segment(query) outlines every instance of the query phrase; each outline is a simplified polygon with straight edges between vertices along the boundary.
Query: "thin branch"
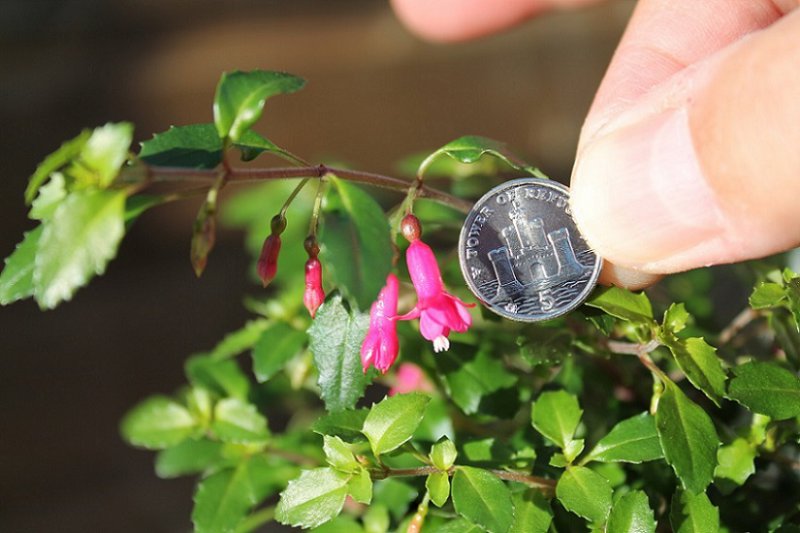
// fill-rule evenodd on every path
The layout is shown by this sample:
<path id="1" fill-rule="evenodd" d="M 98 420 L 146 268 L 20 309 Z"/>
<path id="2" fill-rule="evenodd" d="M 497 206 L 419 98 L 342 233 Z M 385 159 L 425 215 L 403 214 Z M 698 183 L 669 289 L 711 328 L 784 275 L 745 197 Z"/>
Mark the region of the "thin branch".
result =
<path id="1" fill-rule="evenodd" d="M 758 312 L 748 307 L 744 309 L 739 313 L 734 318 L 720 333 L 718 339 L 718 345 L 726 344 L 732 340 L 734 336 L 738 334 L 743 329 L 751 322 L 760 316 Z"/>
<path id="2" fill-rule="evenodd" d="M 551 479 L 541 477 L 517 472 L 495 469 L 487 469 L 486 471 L 501 479 L 523 483 L 532 487 L 540 488 L 547 491 L 553 491 L 556 485 L 556 481 Z M 425 476 L 441 471 L 434 466 L 420 466 L 422 467 L 395 469 L 390 468 L 376 469 L 371 471 L 373 479 L 383 479 L 389 477 L 402 477 Z M 451 477 L 455 472 L 457 467 L 452 467 L 447 472 Z"/>

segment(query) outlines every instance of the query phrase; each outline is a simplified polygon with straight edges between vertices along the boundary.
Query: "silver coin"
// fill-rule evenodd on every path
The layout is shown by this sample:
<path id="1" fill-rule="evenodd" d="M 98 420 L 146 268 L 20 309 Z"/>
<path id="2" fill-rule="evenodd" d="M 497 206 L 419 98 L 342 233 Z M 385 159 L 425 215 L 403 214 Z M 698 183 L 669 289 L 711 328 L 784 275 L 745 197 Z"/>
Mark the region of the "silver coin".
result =
<path id="1" fill-rule="evenodd" d="M 476 203 L 464 222 L 459 239 L 459 260 L 466 283 L 479 301 L 495 313 L 512 320 L 530 322 L 546 320 L 565 314 L 580 305 L 594 289 L 603 261 L 593 252 L 578 231 L 570 213 L 568 188 L 556 182 L 535 178 L 523 178 L 507 182 L 489 191 Z"/>

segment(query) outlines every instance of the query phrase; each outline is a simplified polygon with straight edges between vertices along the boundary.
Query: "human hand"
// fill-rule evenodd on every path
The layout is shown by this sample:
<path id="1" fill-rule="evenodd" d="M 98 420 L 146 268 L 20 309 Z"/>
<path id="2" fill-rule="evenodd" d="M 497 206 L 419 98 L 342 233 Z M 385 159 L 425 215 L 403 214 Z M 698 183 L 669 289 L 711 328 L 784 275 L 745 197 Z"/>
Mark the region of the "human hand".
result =
<path id="1" fill-rule="evenodd" d="M 589 244 L 610 263 L 604 268 L 603 281 L 633 288 L 645 287 L 662 275 L 699 267 L 766 256 L 800 245 L 800 13 L 798 0 L 640 0 L 594 100 L 581 132 L 571 186 L 573 216 Z M 548 8 L 586 4 L 592 0 L 391 0 L 400 18 L 418 33 L 430 39 L 452 41 L 480 36 L 513 25 Z"/>

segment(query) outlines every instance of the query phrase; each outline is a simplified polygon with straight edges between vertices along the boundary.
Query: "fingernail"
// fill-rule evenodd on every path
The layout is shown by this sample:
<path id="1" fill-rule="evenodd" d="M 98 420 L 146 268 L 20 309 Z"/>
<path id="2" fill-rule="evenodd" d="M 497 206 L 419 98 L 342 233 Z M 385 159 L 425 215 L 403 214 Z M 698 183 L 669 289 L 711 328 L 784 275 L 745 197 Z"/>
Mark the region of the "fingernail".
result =
<path id="1" fill-rule="evenodd" d="M 571 196 L 573 217 L 587 241 L 601 256 L 617 264 L 659 273 L 671 260 L 700 245 L 720 232 L 721 215 L 712 191 L 702 173 L 692 141 L 686 107 L 651 116 L 643 121 L 603 135 L 590 142 L 579 154 L 573 174 Z"/>

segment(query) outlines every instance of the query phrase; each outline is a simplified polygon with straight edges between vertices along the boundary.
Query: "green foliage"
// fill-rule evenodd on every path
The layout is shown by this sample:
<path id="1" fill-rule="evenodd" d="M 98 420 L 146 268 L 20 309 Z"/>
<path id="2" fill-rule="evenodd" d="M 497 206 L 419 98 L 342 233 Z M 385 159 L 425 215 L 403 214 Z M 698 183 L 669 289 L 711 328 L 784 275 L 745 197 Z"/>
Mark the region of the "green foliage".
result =
<path id="1" fill-rule="evenodd" d="M 389 225 L 413 206 L 440 258 L 452 259 L 446 248 L 462 218 L 436 194 L 416 202 L 412 181 L 402 207 L 391 213 L 348 178 L 398 188 L 397 179 L 311 165 L 252 130 L 268 97 L 300 90 L 304 81 L 286 73 L 256 71 L 225 74 L 219 83 L 214 104 L 214 123 L 173 127 L 143 143 L 137 158 L 128 154 L 133 128 L 125 122 L 85 131 L 45 159 L 31 177 L 24 197 L 38 226 L 28 231 L 0 272 L 0 305 L 32 297 L 46 310 L 68 299 L 112 260 L 127 228 L 151 207 L 206 194 L 193 230 L 193 265 L 200 272 L 214 243 L 218 207 L 224 223 L 247 230 L 246 248 L 257 257 L 274 215 L 283 211 L 287 221 L 275 284 L 245 301 L 255 316 L 206 352 L 190 356 L 184 367 L 188 383 L 171 395 L 153 395 L 132 408 L 121 421 L 121 436 L 133 446 L 155 450 L 158 477 L 197 476 L 193 521 L 197 532 L 253 532 L 269 521 L 330 533 L 407 531 L 411 522 L 431 533 L 600 531 L 621 532 L 751 530 L 792 531 L 800 413 L 800 276 L 789 270 L 775 270 L 776 259 L 741 268 L 757 276 L 749 304 L 729 328 L 719 332 L 710 293 L 715 278 L 707 269 L 671 278 L 648 295 L 613 287 L 596 289 L 584 308 L 543 324 L 519 324 L 473 311 L 470 331 L 451 336 L 450 350 L 435 354 L 416 327 L 397 321 L 401 363 L 417 364 L 420 380 L 362 370 L 360 351 L 370 320 L 367 312 L 392 269 L 401 277 L 400 314 L 414 299 Z M 495 140 L 464 136 L 421 158 L 417 173 L 450 178 L 437 182 L 454 195 L 479 195 L 502 170 L 544 176 Z M 327 298 L 312 321 L 302 306 L 304 238 L 318 227 Z M 282 178 L 302 176 L 323 184 L 320 218 L 311 220 L 315 186 L 296 191 L 291 180 L 266 183 L 217 204 L 223 189 L 254 177 Z M 302 167 L 249 171 L 229 165 L 235 155 L 247 162 L 267 152 Z M 449 288 L 461 292 L 450 260 L 442 269 Z M 396 392 L 411 385 L 421 390 L 404 394 Z"/>

